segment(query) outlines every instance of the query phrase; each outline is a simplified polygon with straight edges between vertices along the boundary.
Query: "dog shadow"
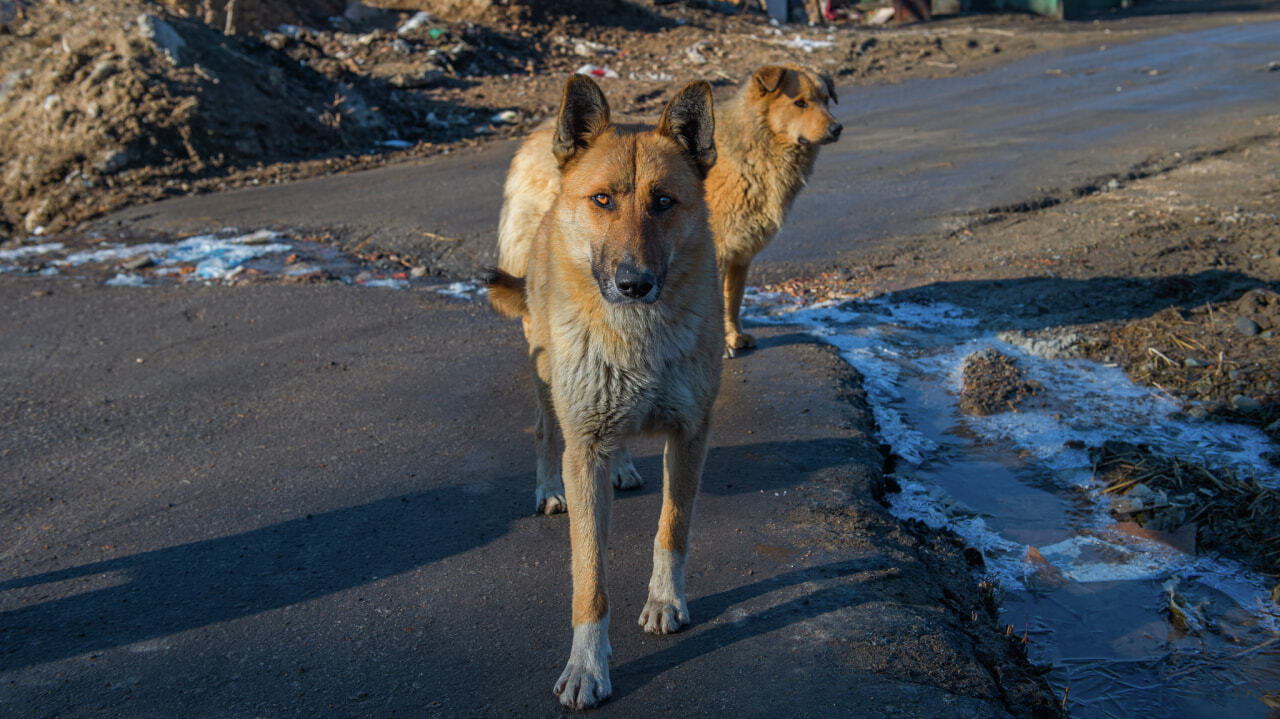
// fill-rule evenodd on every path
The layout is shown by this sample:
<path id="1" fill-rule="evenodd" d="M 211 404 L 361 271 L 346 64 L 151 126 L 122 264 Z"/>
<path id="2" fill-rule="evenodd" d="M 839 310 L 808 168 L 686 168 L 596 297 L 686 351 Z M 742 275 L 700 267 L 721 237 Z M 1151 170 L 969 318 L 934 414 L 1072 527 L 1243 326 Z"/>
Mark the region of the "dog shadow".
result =
<path id="1" fill-rule="evenodd" d="M 839 609 L 857 606 L 861 599 L 860 582 L 848 579 L 853 574 L 883 568 L 884 557 L 872 556 L 803 568 L 696 599 L 688 604 L 696 629 L 670 637 L 671 643 L 663 649 L 632 660 L 612 669 L 613 701 L 617 701 L 640 689 L 670 669 L 739 642 L 815 618 Z M 824 582 L 824 587 L 734 620 L 714 622 L 734 606 L 789 587 L 811 582 Z M 697 625 L 714 625 L 696 632 Z"/>

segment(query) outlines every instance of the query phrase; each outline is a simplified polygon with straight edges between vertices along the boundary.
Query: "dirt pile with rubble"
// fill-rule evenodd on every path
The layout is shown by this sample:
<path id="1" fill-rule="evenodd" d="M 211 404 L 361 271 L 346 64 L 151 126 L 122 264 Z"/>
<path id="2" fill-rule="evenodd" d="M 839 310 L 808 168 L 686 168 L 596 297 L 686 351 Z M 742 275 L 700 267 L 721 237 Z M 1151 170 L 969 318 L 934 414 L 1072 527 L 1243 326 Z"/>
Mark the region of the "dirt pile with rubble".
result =
<path id="1" fill-rule="evenodd" d="M 500 3 L 477 0 L 378 0 L 367 5 L 340 0 L 211 2 L 207 0 L 108 0 L 92 3 L 11 1 L 12 17 L 0 18 L 0 242 L 56 232 L 123 206 L 174 195 L 213 191 L 380 165 L 526 132 L 554 111 L 565 74 L 580 70 L 601 77 L 616 111 L 640 115 L 658 112 L 674 83 L 701 77 L 721 86 L 738 84 L 764 63 L 799 62 L 827 71 L 841 84 L 960 74 L 1038 50 L 1088 42 L 1100 31 L 1023 16 L 976 16 L 902 28 L 846 23 L 830 27 L 775 26 L 760 12 L 735 12 L 718 3 L 553 3 L 540 0 Z"/>

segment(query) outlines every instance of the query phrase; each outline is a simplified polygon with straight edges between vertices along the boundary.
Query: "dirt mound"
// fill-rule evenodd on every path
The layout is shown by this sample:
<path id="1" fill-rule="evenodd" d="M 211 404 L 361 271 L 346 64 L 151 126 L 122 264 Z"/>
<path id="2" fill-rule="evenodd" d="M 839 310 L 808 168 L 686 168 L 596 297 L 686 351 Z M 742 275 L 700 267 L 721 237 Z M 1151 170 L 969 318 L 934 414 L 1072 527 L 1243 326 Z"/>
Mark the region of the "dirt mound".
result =
<path id="1" fill-rule="evenodd" d="M 1134 521 L 1145 528 L 1175 534 L 1188 528 L 1194 532 L 1197 546 L 1225 553 L 1254 565 L 1274 576 L 1280 575 L 1280 537 L 1275 530 L 1280 524 L 1280 491 L 1260 486 L 1254 478 L 1242 478 L 1228 468 L 1209 467 L 1156 453 L 1147 447 L 1121 442 L 1108 442 L 1090 450 L 1095 476 L 1107 485 L 1104 492 L 1113 496 L 1111 511 L 1117 517 Z"/>
<path id="2" fill-rule="evenodd" d="M 963 368 L 963 386 L 959 400 L 960 409 L 966 414 L 984 416 L 1009 411 L 1016 411 L 1022 401 L 1043 391 L 1043 386 L 1035 380 L 1027 380 L 1023 372 L 1011 358 L 993 349 L 988 349 L 967 356 Z"/>
<path id="3" fill-rule="evenodd" d="M 1171 307 L 1152 316 L 1118 325 L 1093 328 L 1078 349 L 1086 356 L 1099 360 L 1120 362 L 1134 379 L 1202 405 L 1191 411 L 1216 415 L 1263 428 L 1277 442 L 1280 438 L 1280 293 L 1262 288 L 1247 291 L 1237 298 L 1190 308 Z"/>

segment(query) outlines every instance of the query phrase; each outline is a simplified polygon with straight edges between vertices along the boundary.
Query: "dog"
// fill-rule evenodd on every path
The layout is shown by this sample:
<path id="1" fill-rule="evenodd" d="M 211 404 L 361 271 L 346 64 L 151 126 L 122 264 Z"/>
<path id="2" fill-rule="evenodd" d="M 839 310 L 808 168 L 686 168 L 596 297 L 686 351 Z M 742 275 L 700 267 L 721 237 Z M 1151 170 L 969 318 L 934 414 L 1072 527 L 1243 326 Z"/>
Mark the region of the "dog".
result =
<path id="1" fill-rule="evenodd" d="M 671 100 L 654 128 L 613 124 L 605 97 L 592 79 L 574 74 L 565 85 L 557 119 L 528 138 L 513 158 L 506 186 L 501 230 L 524 239 L 518 258 L 503 245 L 499 266 L 487 278 L 490 302 L 499 313 L 523 319 L 535 389 L 536 500 L 540 511 L 569 510 L 573 581 L 571 654 L 554 688 L 563 705 L 580 710 L 597 705 L 611 695 L 605 555 L 613 487 L 624 439 L 641 432 L 665 434 L 663 497 L 647 600 L 638 623 L 652 634 L 674 633 L 690 621 L 684 587 L 690 522 L 707 449 L 712 407 L 719 385 L 722 351 L 720 292 L 703 182 L 716 157 L 710 85 L 701 81 L 686 86 Z M 562 476 L 554 470 L 558 431 L 563 439 Z M 549 207 L 538 218 L 524 211 L 549 200 Z"/>
<path id="2" fill-rule="evenodd" d="M 741 330 L 740 314 L 747 273 L 752 259 L 772 241 L 813 168 L 820 146 L 837 141 L 843 129 L 827 108 L 838 99 L 831 78 L 790 64 L 761 67 L 728 102 L 718 106 L 715 134 L 718 161 L 710 168 L 705 184 L 723 289 L 725 357 L 735 357 L 739 350 L 755 347 L 755 338 Z M 556 166 L 545 159 L 547 153 L 526 143 L 517 154 L 508 177 L 499 227 L 500 269 L 520 277 L 527 263 L 531 233 L 528 228 L 540 220 L 558 193 L 559 177 Z M 619 457 L 613 485 L 624 489 L 641 485 L 641 480 L 623 449 Z M 548 511 L 562 511 L 554 503 Z"/>
<path id="3" fill-rule="evenodd" d="M 772 241 L 813 168 L 820 146 L 837 141 L 843 129 L 827 108 L 838 99 L 831 78 L 790 64 L 759 68 L 732 98 L 718 107 L 715 140 L 719 155 L 706 180 L 707 197 L 723 287 L 725 356 L 734 357 L 739 350 L 755 347 L 755 338 L 741 330 L 740 311 L 750 261 Z"/>

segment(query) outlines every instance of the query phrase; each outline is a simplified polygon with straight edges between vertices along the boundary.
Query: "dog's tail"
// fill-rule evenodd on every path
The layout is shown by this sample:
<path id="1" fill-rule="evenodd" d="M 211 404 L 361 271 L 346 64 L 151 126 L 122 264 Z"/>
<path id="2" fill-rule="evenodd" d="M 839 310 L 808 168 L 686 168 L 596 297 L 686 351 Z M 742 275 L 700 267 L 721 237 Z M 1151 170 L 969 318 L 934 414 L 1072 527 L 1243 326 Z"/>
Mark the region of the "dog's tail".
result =
<path id="1" fill-rule="evenodd" d="M 511 318 L 521 317 L 527 314 L 527 305 L 525 292 L 526 282 L 524 278 L 516 277 L 497 268 L 489 268 L 486 272 L 483 279 L 489 291 L 488 295 L 491 306 L 501 315 Z"/>

